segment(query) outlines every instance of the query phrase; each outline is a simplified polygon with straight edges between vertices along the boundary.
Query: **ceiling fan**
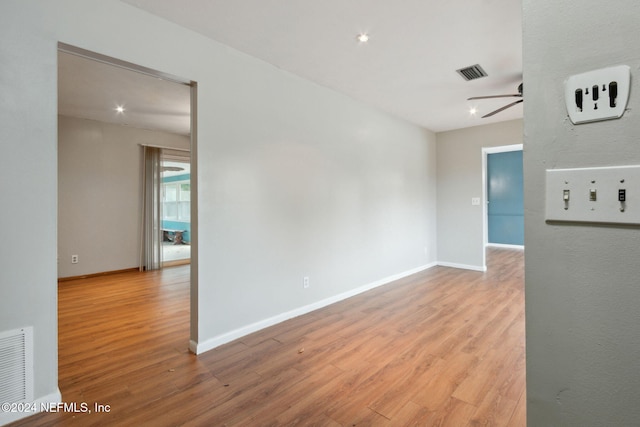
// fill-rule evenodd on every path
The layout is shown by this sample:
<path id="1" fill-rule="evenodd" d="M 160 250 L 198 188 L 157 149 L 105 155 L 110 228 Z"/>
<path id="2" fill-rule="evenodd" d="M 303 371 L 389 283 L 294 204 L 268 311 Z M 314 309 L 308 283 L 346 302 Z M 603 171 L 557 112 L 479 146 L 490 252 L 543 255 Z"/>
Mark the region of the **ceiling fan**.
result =
<path id="1" fill-rule="evenodd" d="M 521 82 L 517 88 L 518 92 L 517 94 L 510 94 L 487 96 L 481 96 L 468 98 L 468 100 L 474 100 L 495 98 L 510 97 L 517 97 L 521 99 L 506 105 L 481 117 L 486 118 L 494 115 L 502 111 L 515 105 L 523 102 L 523 85 Z"/>

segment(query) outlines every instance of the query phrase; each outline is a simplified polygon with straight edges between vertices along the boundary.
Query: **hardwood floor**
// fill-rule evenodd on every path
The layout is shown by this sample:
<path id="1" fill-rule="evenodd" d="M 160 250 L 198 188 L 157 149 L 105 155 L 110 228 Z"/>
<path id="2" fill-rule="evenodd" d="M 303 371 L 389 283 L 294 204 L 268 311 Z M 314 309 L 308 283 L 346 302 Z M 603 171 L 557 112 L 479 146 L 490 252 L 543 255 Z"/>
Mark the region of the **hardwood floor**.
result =
<path id="1" fill-rule="evenodd" d="M 64 412 L 39 414 L 12 424 L 16 426 L 96 425 L 209 426 L 526 426 L 523 252 L 491 248 L 488 273 L 437 267 L 253 334 L 198 356 L 188 353 L 189 309 L 188 266 L 166 269 L 159 272 L 130 273 L 66 282 L 59 285 L 59 384 L 64 402 L 86 402 L 93 413 Z M 94 404 L 109 405 L 109 412 L 95 413 Z"/>

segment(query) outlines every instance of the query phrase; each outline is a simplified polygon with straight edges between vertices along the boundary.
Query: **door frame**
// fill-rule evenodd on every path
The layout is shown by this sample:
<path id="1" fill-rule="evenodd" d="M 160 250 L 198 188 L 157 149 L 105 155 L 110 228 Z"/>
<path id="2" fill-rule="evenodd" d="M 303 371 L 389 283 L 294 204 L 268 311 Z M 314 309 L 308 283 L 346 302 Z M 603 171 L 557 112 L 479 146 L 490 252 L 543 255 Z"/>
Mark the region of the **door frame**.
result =
<path id="1" fill-rule="evenodd" d="M 486 265 L 486 248 L 488 245 L 488 206 L 487 193 L 488 161 L 488 155 L 492 154 L 516 151 L 523 151 L 523 144 L 513 144 L 504 146 L 486 147 L 482 147 L 482 200 L 485 202 L 482 204 L 483 226 L 483 265 Z"/>

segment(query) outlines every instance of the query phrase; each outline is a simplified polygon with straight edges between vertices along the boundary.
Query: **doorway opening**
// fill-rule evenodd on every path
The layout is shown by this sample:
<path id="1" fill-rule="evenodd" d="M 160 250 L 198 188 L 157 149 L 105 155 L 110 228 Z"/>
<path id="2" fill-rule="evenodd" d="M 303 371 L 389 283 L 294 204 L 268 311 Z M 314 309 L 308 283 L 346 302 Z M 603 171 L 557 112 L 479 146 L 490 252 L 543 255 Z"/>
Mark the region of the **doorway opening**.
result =
<path id="1" fill-rule="evenodd" d="M 488 246 L 519 249 L 524 249 L 524 228 L 522 176 L 522 165 L 523 143 L 504 146 L 482 148 L 483 188 L 483 233 L 483 265 L 486 265 L 486 250 Z M 517 164 L 519 158 L 520 165 Z"/>
<path id="2" fill-rule="evenodd" d="M 143 194 L 142 172 L 144 163 L 141 146 L 153 146 L 165 151 L 165 166 L 169 168 L 175 163 L 189 173 L 178 182 L 178 195 L 171 209 L 177 209 L 176 219 L 183 220 L 188 217 L 188 225 L 181 234 L 182 247 L 188 247 L 188 257 L 182 256 L 182 263 L 191 263 L 182 270 L 188 273 L 189 295 L 189 328 L 184 339 L 193 352 L 197 331 L 197 197 L 197 184 L 190 176 L 196 172 L 197 152 L 196 112 L 197 100 L 197 86 L 195 82 L 59 42 L 58 50 L 58 280 L 89 277 L 139 270 L 141 265 Z M 177 238 L 174 232 L 172 238 L 174 244 Z"/>

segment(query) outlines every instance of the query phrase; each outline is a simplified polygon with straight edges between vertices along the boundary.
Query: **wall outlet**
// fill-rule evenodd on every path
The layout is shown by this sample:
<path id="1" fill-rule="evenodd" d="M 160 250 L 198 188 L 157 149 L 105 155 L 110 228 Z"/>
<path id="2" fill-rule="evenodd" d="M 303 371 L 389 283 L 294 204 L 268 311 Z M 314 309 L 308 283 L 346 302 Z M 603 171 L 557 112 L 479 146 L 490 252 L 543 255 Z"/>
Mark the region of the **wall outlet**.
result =
<path id="1" fill-rule="evenodd" d="M 71 258 L 71 262 L 72 264 L 76 264 L 79 262 L 79 258 L 78 255 L 72 255 Z"/>
<path id="2" fill-rule="evenodd" d="M 303 288 L 309 288 L 310 284 L 310 280 L 308 276 L 304 276 L 306 277 L 303 277 Z"/>
<path id="3" fill-rule="evenodd" d="M 621 65 L 570 76 L 565 83 L 565 101 L 567 110 L 572 123 L 577 124 L 596 121 L 620 118 L 624 113 L 628 101 L 630 86 L 630 67 L 626 65 Z"/>

